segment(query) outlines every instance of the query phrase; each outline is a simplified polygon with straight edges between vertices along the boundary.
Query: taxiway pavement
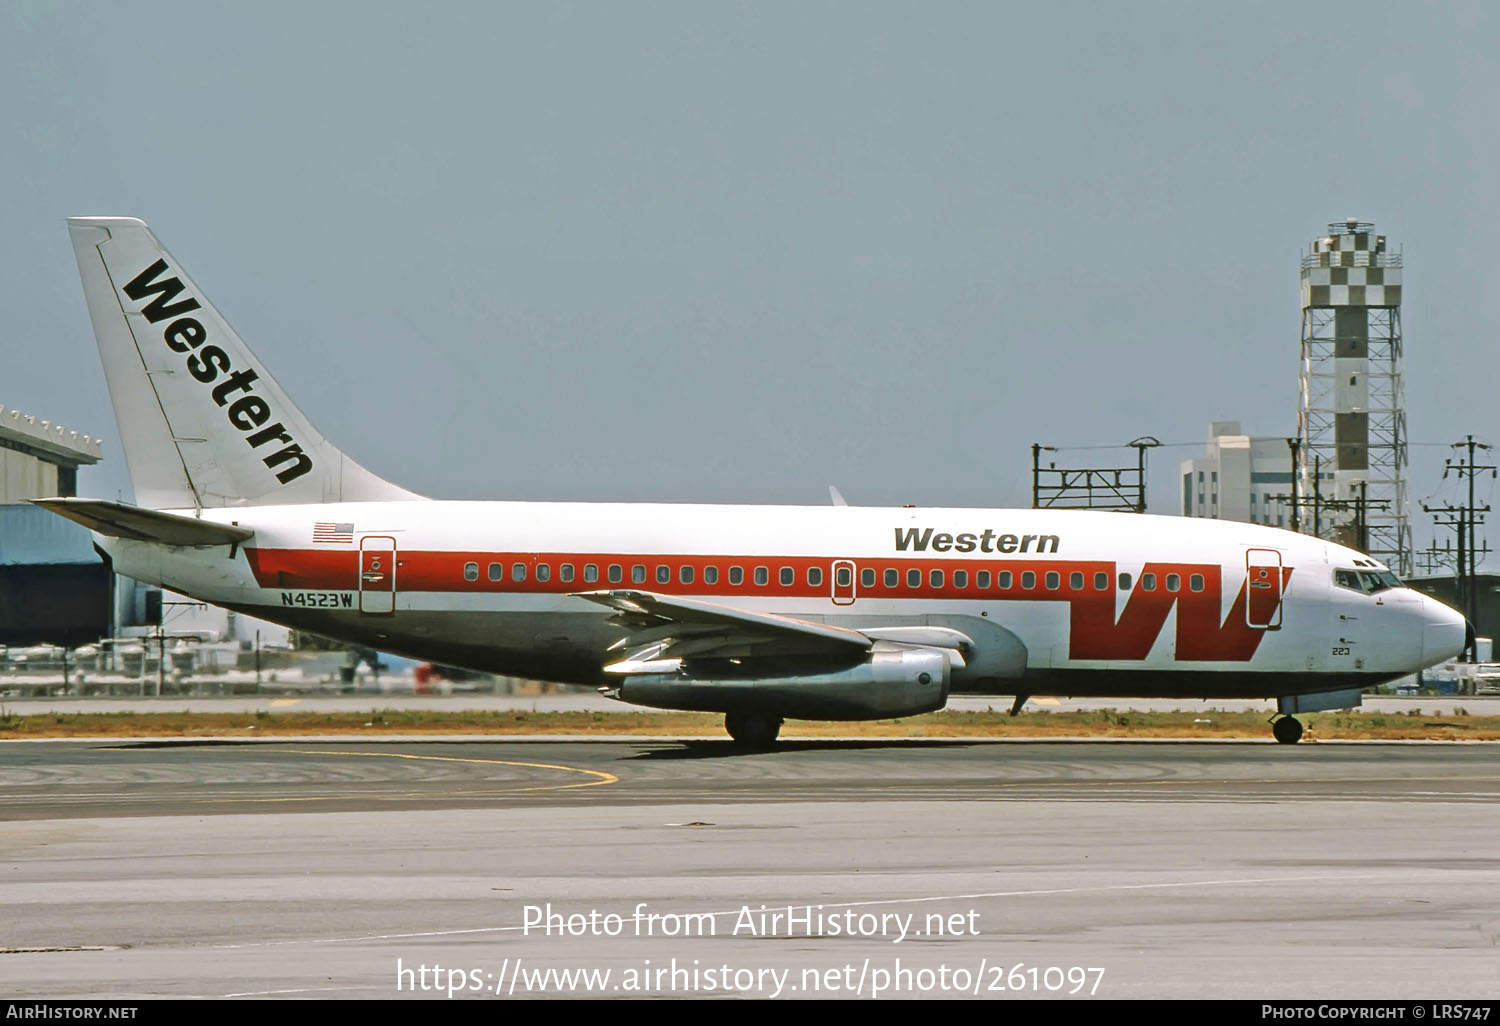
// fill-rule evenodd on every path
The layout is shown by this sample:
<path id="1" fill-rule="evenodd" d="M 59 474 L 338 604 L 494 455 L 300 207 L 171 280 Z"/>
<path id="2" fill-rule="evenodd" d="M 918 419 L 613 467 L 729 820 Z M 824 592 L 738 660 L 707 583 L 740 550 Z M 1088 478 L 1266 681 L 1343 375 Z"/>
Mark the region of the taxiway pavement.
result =
<path id="1" fill-rule="evenodd" d="M 9 997 L 165 996 L 408 997 L 632 996 L 872 997 L 1019 997 L 1066 995 L 1083 972 L 1084 989 L 1105 997 L 1500 997 L 1500 782 L 1495 745 L 968 742 L 783 742 L 775 752 L 738 756 L 723 742 L 396 741 L 295 742 L 44 742 L 0 745 L 0 994 Z"/>

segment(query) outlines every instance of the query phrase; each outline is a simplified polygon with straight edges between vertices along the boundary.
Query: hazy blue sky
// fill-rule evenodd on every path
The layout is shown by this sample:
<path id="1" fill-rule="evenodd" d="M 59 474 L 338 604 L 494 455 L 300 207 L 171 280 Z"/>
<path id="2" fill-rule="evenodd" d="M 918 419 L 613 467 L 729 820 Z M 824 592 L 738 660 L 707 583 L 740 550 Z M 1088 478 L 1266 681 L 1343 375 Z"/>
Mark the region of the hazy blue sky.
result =
<path id="1" fill-rule="evenodd" d="M 373 470 L 432 496 L 823 503 L 831 481 L 855 504 L 1027 505 L 1030 445 L 1202 440 L 1212 419 L 1238 419 L 1256 435 L 1296 432 L 1299 255 L 1328 222 L 1358 215 L 1406 251 L 1407 406 L 1414 441 L 1447 444 L 1469 431 L 1495 441 L 1500 245 L 1500 6 L 1482 4 L 932 3 L 100 3 L 12 0 L 0 6 L 1 402 L 103 437 L 107 462 L 80 479 L 86 494 L 129 489 L 63 221 L 69 213 L 143 216 L 325 433 Z M 1179 447 L 1153 459 L 1153 508 L 1177 510 Z M 1413 498 L 1436 492 L 1445 448 L 1413 448 Z M 1432 534 L 1418 511 L 1418 546 Z"/>

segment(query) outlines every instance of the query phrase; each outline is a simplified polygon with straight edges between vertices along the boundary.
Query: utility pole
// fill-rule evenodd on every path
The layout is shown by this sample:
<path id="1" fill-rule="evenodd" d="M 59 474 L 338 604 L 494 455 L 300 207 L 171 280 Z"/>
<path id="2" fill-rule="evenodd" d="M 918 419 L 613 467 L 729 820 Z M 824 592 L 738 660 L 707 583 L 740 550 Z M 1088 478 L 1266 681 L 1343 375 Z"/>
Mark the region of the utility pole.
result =
<path id="1" fill-rule="evenodd" d="M 1038 443 L 1033 443 L 1032 447 L 1033 459 L 1033 497 L 1032 508 L 1041 508 L 1040 494 L 1041 488 L 1040 479 L 1041 475 L 1040 460 L 1040 452 L 1045 451 L 1056 451 L 1055 447 L 1042 445 Z"/>
<path id="2" fill-rule="evenodd" d="M 1291 454 L 1291 530 L 1295 533 L 1300 533 L 1301 527 L 1300 505 L 1298 492 L 1299 466 L 1301 442 L 1300 438 L 1290 437 L 1285 438 Z"/>
<path id="3" fill-rule="evenodd" d="M 1136 448 L 1138 455 L 1138 497 L 1135 512 L 1144 514 L 1147 508 L 1146 489 L 1146 476 L 1145 469 L 1147 449 L 1160 446 L 1159 440 L 1152 436 L 1141 436 L 1126 444 L 1130 447 Z"/>
<path id="4" fill-rule="evenodd" d="M 1477 525 L 1484 522 L 1484 514 L 1490 511 L 1490 505 L 1477 506 L 1475 498 L 1475 479 L 1480 472 L 1487 471 L 1496 477 L 1496 465 L 1479 465 L 1475 461 L 1477 451 L 1489 451 L 1494 447 L 1475 441 L 1473 435 L 1467 435 L 1465 440 L 1454 443 L 1451 447 L 1467 454 L 1461 459 L 1448 458 L 1445 462 L 1444 479 L 1451 473 L 1460 478 L 1467 478 L 1467 502 L 1463 505 L 1423 506 L 1424 510 L 1434 515 L 1436 524 L 1454 527 L 1457 534 L 1457 575 L 1463 612 L 1472 626 L 1477 616 L 1477 589 L 1475 581 L 1479 548 L 1475 530 Z M 1466 661 L 1474 661 L 1475 655 L 1472 648 L 1465 653 Z"/>
<path id="5" fill-rule="evenodd" d="M 1434 575 L 1441 570 L 1452 570 L 1456 576 L 1457 572 L 1452 541 L 1447 539 L 1443 546 L 1439 547 L 1435 540 L 1428 548 L 1415 553 L 1416 561 L 1420 572 L 1425 575 Z"/>
<path id="6" fill-rule="evenodd" d="M 1359 484 L 1360 497 L 1356 505 L 1356 538 L 1359 551 L 1369 553 L 1369 546 L 1366 509 L 1368 504 L 1367 493 L 1367 481 L 1361 480 Z"/>
<path id="7" fill-rule="evenodd" d="M 1323 499 L 1316 488 L 1311 498 L 1282 493 L 1271 496 L 1279 501 L 1289 502 L 1295 514 L 1298 505 L 1311 505 L 1314 511 L 1314 527 L 1320 525 L 1321 511 L 1325 509 L 1337 512 L 1354 512 L 1355 548 L 1368 554 L 1368 514 L 1369 510 L 1382 511 L 1388 510 L 1391 504 L 1390 499 L 1369 499 L 1363 482 L 1361 482 L 1359 499 Z"/>
<path id="8" fill-rule="evenodd" d="M 1467 465 L 1457 468 L 1457 472 L 1468 480 L 1468 508 L 1470 512 L 1469 523 L 1467 582 L 1468 618 L 1472 624 L 1477 616 L 1477 590 L 1475 586 L 1477 547 L 1475 533 L 1476 522 L 1474 494 L 1476 471 L 1489 469 L 1493 479 L 1497 473 L 1495 465 L 1475 466 L 1475 448 L 1489 451 L 1492 447 L 1475 441 L 1471 433 L 1463 443 L 1455 443 L 1454 448 L 1467 448 Z"/>
<path id="9" fill-rule="evenodd" d="M 1321 538 L 1321 509 L 1320 456 L 1314 454 L 1314 471 L 1312 479 L 1313 491 L 1312 503 L 1313 515 L 1313 535 Z"/>

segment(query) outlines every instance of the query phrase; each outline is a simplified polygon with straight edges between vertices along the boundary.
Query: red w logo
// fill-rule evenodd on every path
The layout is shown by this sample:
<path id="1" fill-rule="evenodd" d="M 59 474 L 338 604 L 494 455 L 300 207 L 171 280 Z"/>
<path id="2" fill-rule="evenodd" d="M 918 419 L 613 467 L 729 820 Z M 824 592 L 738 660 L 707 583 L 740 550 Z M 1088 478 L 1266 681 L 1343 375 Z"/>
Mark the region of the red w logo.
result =
<path id="1" fill-rule="evenodd" d="M 1278 605 L 1292 569 L 1280 568 L 1281 588 L 1276 588 L 1275 567 L 1252 566 L 1230 609 L 1221 622 L 1222 568 L 1217 565 L 1147 563 L 1117 621 L 1114 594 L 1108 592 L 1071 595 L 1070 622 L 1070 659 L 1145 660 L 1174 607 L 1177 611 L 1174 659 L 1178 661 L 1248 661 L 1254 654 L 1268 628 L 1251 624 L 1279 624 Z M 1176 590 L 1167 590 L 1169 580 L 1177 582 Z"/>

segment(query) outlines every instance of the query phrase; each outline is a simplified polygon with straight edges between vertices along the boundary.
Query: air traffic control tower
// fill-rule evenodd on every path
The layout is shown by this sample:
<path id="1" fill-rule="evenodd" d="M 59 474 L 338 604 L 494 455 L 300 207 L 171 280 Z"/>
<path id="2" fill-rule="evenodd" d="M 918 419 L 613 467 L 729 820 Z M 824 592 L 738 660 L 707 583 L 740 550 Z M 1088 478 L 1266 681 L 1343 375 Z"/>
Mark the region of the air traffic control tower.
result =
<path id="1" fill-rule="evenodd" d="M 1408 496 L 1408 440 L 1404 401 L 1401 319 L 1402 255 L 1388 251 L 1386 236 L 1374 234 L 1373 224 L 1352 219 L 1329 225 L 1327 234 L 1315 240 L 1301 262 L 1301 300 L 1302 312 L 1299 421 L 1300 450 L 1297 477 L 1302 530 L 1365 551 L 1405 576 L 1412 572 L 1413 549 Z"/>

